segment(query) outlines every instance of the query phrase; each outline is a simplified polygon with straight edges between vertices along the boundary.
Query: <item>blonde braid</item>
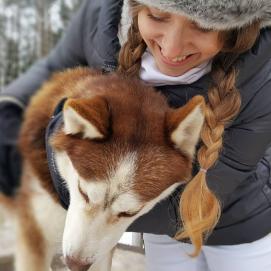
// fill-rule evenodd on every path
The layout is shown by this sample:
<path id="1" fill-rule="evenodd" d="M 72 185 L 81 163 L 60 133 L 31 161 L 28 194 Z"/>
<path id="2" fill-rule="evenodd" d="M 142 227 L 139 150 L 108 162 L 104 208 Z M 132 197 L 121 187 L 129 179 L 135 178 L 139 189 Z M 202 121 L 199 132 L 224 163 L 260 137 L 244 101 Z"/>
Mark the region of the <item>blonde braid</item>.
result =
<path id="1" fill-rule="evenodd" d="M 202 129 L 201 138 L 203 144 L 199 150 L 197 156 L 198 161 L 201 168 L 208 169 L 212 167 L 217 160 L 223 144 L 222 138 L 225 126 L 239 111 L 241 100 L 239 92 L 235 86 L 236 71 L 233 67 L 225 74 L 224 69 L 219 65 L 219 61 L 213 65 L 212 76 L 215 84 L 208 91 L 208 100 L 205 113 L 205 122 Z M 221 211 L 219 202 L 215 195 L 209 190 L 206 184 L 206 175 L 204 171 L 200 171 L 187 185 L 181 196 L 180 205 L 180 209 L 182 216 L 184 231 L 176 236 L 177 239 L 190 238 L 195 247 L 195 251 L 194 255 L 198 255 L 203 242 L 203 233 L 207 234 L 214 228 L 218 221 Z"/>
<path id="2" fill-rule="evenodd" d="M 217 160 L 223 145 L 223 137 L 225 126 L 239 113 L 241 102 L 240 94 L 235 85 L 237 73 L 235 67 L 228 64 L 233 62 L 234 55 L 239 54 L 247 50 L 254 44 L 259 32 L 259 24 L 256 23 L 244 29 L 238 31 L 233 47 L 229 50 L 229 45 L 225 43 L 225 50 L 227 54 L 221 54 L 214 60 L 211 75 L 213 80 L 213 84 L 208 91 L 208 100 L 205 113 L 205 121 L 201 133 L 201 139 L 203 144 L 198 151 L 197 156 L 200 168 L 207 170 L 213 166 Z M 203 244 L 203 236 L 208 236 L 218 222 L 221 212 L 221 206 L 218 199 L 208 188 L 206 182 L 206 171 L 200 170 L 196 176 L 187 184 L 181 195 L 180 204 L 180 211 L 183 225 L 183 229 L 175 235 L 176 239 L 190 238 L 195 247 L 195 250 L 192 256 L 198 255 Z M 233 43 L 232 38 L 228 42 Z M 248 42 L 248 32 L 250 42 Z"/>

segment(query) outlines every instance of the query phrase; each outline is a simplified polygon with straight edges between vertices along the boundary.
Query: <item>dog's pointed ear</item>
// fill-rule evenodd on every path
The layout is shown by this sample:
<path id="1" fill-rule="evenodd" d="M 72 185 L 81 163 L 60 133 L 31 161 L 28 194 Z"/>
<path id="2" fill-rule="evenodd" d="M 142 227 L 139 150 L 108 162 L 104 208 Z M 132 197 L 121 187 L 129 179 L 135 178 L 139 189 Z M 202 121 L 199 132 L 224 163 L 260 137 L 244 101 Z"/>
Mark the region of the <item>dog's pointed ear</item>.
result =
<path id="1" fill-rule="evenodd" d="M 204 122 L 205 108 L 205 99 L 201 96 L 197 95 L 190 100 L 187 104 L 182 107 L 177 109 L 173 109 L 167 112 L 166 118 L 166 122 L 169 139 L 173 142 L 175 146 L 189 155 L 189 157 L 193 159 L 195 151 L 195 147 L 199 140 L 201 130 Z"/>
<path id="2" fill-rule="evenodd" d="M 106 137 L 108 133 L 109 129 L 110 113 L 109 107 L 107 101 L 102 97 L 97 96 L 90 99 L 74 99 L 70 98 L 65 102 L 63 111 L 64 127 L 64 132 L 67 134 L 76 134 L 81 133 L 83 136 L 83 138 L 96 139 L 102 139 Z"/>

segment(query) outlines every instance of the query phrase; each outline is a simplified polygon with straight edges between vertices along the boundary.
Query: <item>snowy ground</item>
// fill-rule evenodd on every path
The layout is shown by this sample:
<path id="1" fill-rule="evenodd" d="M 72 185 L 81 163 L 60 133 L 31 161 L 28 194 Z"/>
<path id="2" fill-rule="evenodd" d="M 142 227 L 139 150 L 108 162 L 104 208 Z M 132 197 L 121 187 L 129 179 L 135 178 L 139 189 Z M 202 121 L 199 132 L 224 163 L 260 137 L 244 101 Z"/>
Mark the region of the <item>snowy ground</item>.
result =
<path id="1" fill-rule="evenodd" d="M 144 271 L 144 255 L 141 253 L 133 251 L 128 251 L 126 245 L 120 245 L 116 250 L 113 258 L 112 271 Z M 0 271 L 13 271 L 12 265 L 14 246 L 14 236 L 9 224 L 5 222 L 0 213 Z M 63 264 L 61 257 L 56 257 L 53 266 L 53 271 L 65 271 L 67 270 Z M 126 234 L 121 240 L 122 242 L 126 243 L 130 243 L 131 236 Z M 137 248 L 134 249 L 137 250 Z"/>

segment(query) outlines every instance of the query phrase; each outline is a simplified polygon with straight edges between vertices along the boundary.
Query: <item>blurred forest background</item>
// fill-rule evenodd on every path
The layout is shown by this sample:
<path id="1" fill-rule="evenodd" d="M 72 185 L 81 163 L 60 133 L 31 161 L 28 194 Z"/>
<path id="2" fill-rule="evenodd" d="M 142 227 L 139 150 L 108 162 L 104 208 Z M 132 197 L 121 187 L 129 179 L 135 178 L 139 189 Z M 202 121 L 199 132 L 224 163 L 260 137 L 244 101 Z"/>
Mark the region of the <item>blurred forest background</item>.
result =
<path id="1" fill-rule="evenodd" d="M 0 0 L 0 93 L 2 88 L 22 73 L 37 59 L 41 58 L 47 54 L 57 41 L 66 27 L 71 17 L 80 4 L 81 0 Z"/>

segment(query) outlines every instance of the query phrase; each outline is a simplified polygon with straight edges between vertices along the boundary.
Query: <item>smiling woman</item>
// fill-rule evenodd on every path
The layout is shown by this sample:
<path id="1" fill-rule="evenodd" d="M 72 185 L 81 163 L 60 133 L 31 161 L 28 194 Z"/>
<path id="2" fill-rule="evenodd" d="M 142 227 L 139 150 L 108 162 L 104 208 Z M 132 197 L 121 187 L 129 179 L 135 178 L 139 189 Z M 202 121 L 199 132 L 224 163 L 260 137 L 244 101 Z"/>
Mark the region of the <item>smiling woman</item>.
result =
<path id="1" fill-rule="evenodd" d="M 159 70 L 164 74 L 171 76 L 180 76 L 191 69 L 211 60 L 216 55 L 221 51 L 223 44 L 219 38 L 219 32 L 203 29 L 196 25 L 196 23 L 188 19 L 184 16 L 162 12 L 155 8 L 150 8 L 144 7 L 138 14 L 138 27 L 142 37 L 155 60 L 155 62 Z"/>

